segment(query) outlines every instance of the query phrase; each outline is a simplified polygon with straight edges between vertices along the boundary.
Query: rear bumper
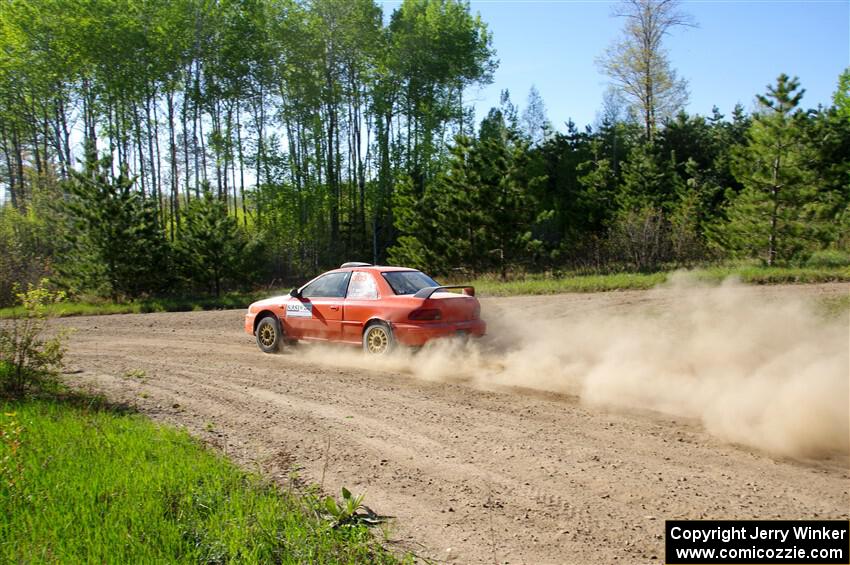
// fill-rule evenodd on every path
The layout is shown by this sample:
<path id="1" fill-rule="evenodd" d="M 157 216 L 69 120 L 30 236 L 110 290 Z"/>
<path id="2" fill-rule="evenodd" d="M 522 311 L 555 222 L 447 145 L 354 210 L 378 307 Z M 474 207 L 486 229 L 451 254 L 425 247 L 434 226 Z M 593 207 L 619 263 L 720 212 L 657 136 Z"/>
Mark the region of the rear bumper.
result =
<path id="1" fill-rule="evenodd" d="M 481 319 L 459 322 L 437 323 L 422 323 L 418 324 L 406 323 L 393 323 L 393 331 L 395 339 L 400 343 L 407 346 L 420 346 L 433 339 L 445 337 L 460 336 L 467 336 L 480 337 L 486 334 L 486 323 Z"/>
<path id="2" fill-rule="evenodd" d="M 254 335 L 254 322 L 257 314 L 252 313 L 248 313 L 245 318 L 245 322 L 244 327 L 246 333 L 250 335 Z"/>

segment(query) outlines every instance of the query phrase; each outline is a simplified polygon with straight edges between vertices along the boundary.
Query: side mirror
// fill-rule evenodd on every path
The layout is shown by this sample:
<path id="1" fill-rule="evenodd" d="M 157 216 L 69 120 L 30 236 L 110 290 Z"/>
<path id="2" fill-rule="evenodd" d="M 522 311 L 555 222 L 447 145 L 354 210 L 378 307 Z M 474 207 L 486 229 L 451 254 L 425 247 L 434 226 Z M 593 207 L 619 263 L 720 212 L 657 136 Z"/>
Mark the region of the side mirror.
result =
<path id="1" fill-rule="evenodd" d="M 293 288 L 290 292 L 289 294 L 291 297 L 300 298 L 301 294 L 298 289 L 299 288 Z"/>

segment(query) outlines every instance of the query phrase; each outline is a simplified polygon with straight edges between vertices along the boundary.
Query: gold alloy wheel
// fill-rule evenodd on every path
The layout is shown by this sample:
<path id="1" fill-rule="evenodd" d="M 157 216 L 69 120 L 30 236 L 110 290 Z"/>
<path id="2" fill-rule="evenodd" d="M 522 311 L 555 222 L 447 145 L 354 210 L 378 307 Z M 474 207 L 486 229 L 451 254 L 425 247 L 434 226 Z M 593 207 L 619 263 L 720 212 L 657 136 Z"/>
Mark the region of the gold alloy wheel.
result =
<path id="1" fill-rule="evenodd" d="M 386 329 L 381 326 L 374 326 L 369 329 L 367 340 L 367 348 L 369 353 L 374 354 L 382 354 L 387 351 L 389 344 L 389 336 Z"/>
<path id="2" fill-rule="evenodd" d="M 270 347 L 274 344 L 276 336 L 275 329 L 272 323 L 262 324 L 262 326 L 260 329 L 260 341 L 262 345 L 266 347 Z"/>

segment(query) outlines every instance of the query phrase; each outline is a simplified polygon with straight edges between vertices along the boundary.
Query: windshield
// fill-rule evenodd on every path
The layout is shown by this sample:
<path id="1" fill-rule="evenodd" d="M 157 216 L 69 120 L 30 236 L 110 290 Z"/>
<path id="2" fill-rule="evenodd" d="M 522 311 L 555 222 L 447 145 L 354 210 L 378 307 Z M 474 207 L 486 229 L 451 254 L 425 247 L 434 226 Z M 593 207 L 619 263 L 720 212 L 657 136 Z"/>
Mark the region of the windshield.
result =
<path id="1" fill-rule="evenodd" d="M 441 285 L 423 273 L 418 271 L 394 271 L 392 272 L 383 272 L 382 274 L 397 295 L 405 295 L 414 294 L 423 288 L 439 286 Z"/>

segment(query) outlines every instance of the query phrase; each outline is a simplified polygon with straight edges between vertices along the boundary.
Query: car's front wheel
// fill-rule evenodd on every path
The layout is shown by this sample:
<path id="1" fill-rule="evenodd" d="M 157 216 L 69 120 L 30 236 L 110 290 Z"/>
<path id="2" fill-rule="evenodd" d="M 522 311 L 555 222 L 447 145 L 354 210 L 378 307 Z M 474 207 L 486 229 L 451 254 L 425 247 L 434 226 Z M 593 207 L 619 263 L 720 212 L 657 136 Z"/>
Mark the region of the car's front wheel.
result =
<path id="1" fill-rule="evenodd" d="M 265 353 L 274 353 L 279 351 L 282 340 L 282 332 L 279 323 L 275 317 L 269 315 L 261 319 L 257 326 L 256 333 L 257 346 Z"/>
<path id="2" fill-rule="evenodd" d="M 365 331 L 363 335 L 363 351 L 370 355 L 384 355 L 390 353 L 395 347 L 395 340 L 392 331 L 388 325 L 383 322 L 376 322 L 369 326 Z"/>

